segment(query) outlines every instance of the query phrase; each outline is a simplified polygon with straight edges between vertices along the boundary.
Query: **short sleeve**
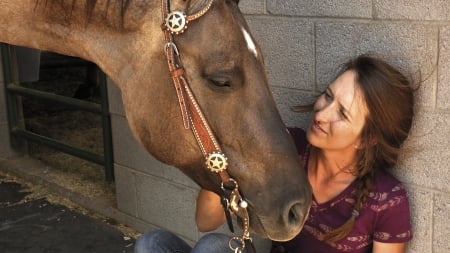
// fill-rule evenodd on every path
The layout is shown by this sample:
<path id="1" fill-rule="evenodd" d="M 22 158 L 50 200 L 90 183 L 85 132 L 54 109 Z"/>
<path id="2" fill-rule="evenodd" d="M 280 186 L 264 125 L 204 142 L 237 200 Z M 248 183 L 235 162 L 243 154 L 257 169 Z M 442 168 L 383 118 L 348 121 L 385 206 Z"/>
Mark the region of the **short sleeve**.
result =
<path id="1" fill-rule="evenodd" d="M 400 182 L 389 189 L 391 190 L 382 191 L 377 193 L 378 202 L 371 207 L 377 214 L 376 222 L 373 236 L 373 240 L 376 241 L 386 243 L 402 243 L 410 241 L 412 238 L 412 232 L 410 220 L 410 210 L 408 196 L 406 190 Z"/>

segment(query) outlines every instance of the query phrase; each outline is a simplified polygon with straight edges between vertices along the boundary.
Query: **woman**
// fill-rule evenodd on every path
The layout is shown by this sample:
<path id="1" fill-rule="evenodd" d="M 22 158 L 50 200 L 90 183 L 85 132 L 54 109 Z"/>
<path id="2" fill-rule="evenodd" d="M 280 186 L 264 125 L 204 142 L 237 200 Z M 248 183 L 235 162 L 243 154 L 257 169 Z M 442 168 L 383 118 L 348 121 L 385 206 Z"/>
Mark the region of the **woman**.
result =
<path id="1" fill-rule="evenodd" d="M 309 216 L 302 231 L 293 240 L 286 242 L 273 242 L 271 253 L 294 252 L 311 252 L 318 253 L 349 252 L 354 253 L 367 252 L 380 253 L 384 252 L 397 253 L 404 252 L 405 245 L 412 237 L 408 199 L 406 191 L 400 182 L 387 172 L 396 164 L 400 147 L 407 137 L 411 127 L 413 115 L 413 89 L 407 78 L 391 66 L 383 61 L 367 55 L 361 55 L 345 64 L 341 73 L 318 98 L 314 105 L 295 107 L 295 111 L 312 111 L 312 121 L 306 132 L 300 129 L 290 129 L 309 179 L 313 194 L 313 201 Z M 145 235 L 137 241 L 136 252 L 168 252 L 166 245 L 174 245 L 174 240 L 185 246 L 182 252 L 232 252 L 228 247 L 228 237 L 217 234 L 208 234 L 197 243 L 192 251 L 189 246 L 168 232 L 160 231 Z M 196 221 L 200 231 L 212 231 L 225 222 L 225 218 L 218 195 L 201 189 L 197 202 Z M 150 245 L 159 247 L 160 251 L 145 251 Z"/>

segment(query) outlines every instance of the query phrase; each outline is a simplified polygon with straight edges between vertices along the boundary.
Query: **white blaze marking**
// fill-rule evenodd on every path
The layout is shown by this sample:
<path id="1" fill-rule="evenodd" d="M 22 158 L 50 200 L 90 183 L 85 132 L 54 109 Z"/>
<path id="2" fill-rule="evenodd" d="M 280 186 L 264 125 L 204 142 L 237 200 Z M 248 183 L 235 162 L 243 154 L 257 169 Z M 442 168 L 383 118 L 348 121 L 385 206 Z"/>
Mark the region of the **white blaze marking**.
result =
<path id="1" fill-rule="evenodd" d="M 255 57 L 258 57 L 258 55 L 255 43 L 253 41 L 249 33 L 243 27 L 241 28 L 245 39 L 247 43 L 248 49 L 253 53 Z"/>

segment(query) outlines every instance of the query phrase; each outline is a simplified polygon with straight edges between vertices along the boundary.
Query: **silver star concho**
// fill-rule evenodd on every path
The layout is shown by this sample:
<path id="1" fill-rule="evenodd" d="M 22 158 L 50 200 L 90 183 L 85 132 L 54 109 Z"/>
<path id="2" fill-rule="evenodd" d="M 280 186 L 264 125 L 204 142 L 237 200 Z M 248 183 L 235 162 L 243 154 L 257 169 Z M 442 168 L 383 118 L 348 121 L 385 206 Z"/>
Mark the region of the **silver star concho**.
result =
<path id="1" fill-rule="evenodd" d="M 220 153 L 211 153 L 207 158 L 206 162 L 207 168 L 213 172 L 214 172 L 218 173 L 223 171 L 226 170 L 227 166 L 228 166 L 227 159 L 224 154 Z"/>
<path id="2" fill-rule="evenodd" d="M 187 24 L 188 22 L 186 18 L 186 14 L 180 11 L 174 11 L 170 13 L 169 13 L 166 19 L 165 26 L 169 29 L 171 33 L 180 34 L 178 33 L 183 33 L 186 28 L 187 28 Z"/>

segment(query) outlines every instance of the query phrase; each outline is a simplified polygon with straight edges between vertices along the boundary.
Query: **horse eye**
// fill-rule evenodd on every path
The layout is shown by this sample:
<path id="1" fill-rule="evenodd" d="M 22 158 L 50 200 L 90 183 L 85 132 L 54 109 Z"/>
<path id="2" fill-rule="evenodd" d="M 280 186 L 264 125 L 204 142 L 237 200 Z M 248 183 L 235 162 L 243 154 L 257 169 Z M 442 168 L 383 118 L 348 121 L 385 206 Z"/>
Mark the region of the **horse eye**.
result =
<path id="1" fill-rule="evenodd" d="M 225 79 L 223 80 L 211 80 L 211 81 L 215 86 L 222 87 L 231 87 L 231 84 L 229 80 L 225 80 Z"/>
<path id="2" fill-rule="evenodd" d="M 228 76 L 220 75 L 216 75 L 212 76 L 209 76 L 207 79 L 212 86 L 218 88 L 228 88 L 232 87 L 230 78 Z"/>
<path id="3" fill-rule="evenodd" d="M 215 71 L 211 73 L 206 74 L 205 73 L 203 77 L 208 81 L 209 85 L 212 89 L 216 89 L 219 91 L 230 91 L 234 89 L 237 83 L 236 76 L 237 78 L 236 72 L 233 70 L 222 70 L 218 71 Z"/>

